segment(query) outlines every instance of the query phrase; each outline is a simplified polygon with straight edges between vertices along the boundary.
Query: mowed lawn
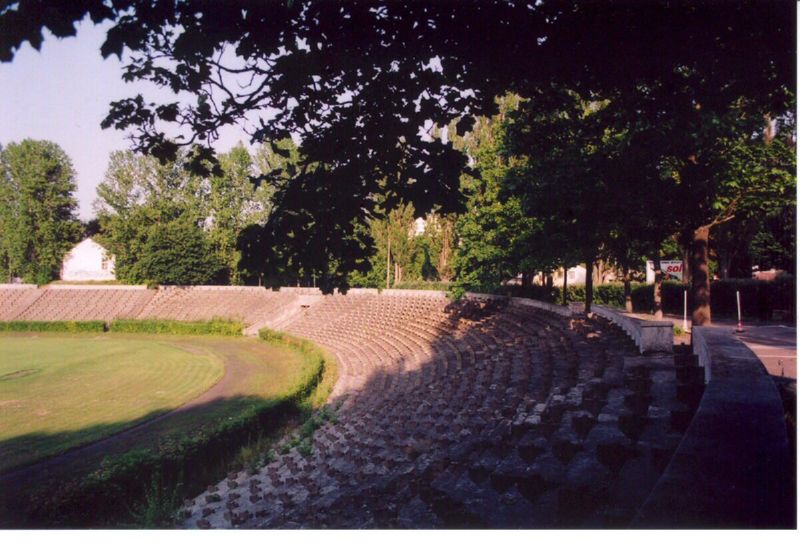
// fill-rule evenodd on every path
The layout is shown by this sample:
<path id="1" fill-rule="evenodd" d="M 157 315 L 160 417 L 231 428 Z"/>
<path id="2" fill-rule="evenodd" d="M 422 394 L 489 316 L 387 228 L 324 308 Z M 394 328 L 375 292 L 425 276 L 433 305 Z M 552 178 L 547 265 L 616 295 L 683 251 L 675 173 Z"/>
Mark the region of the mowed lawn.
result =
<path id="1" fill-rule="evenodd" d="M 65 464 L 64 469 L 87 470 L 97 466 L 105 457 L 156 445 L 163 440 L 213 425 L 250 407 L 266 405 L 282 397 L 302 380 L 306 362 L 294 351 L 269 344 L 256 338 L 125 334 L 0 333 L 0 473 L 108 436 L 179 408 L 168 416 L 117 437 L 99 450 L 85 451 Z"/>
<path id="2" fill-rule="evenodd" d="M 180 406 L 213 386 L 224 374 L 224 361 L 214 350 L 201 347 L 189 351 L 164 338 L 83 334 L 0 334 L 0 472 L 100 438 Z"/>

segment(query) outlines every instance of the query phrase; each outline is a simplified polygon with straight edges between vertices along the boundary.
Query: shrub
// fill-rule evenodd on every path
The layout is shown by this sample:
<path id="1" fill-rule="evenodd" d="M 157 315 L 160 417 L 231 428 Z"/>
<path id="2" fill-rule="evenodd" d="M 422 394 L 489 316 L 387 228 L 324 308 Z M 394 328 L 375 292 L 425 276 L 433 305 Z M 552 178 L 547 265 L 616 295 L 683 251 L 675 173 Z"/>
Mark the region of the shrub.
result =
<path id="1" fill-rule="evenodd" d="M 766 281 L 750 279 L 733 279 L 711 282 L 711 305 L 712 315 L 735 316 L 737 311 L 736 304 L 736 290 L 740 292 L 743 316 L 751 318 L 770 319 L 773 310 L 783 310 L 795 315 L 795 282 L 793 276 L 783 275 L 772 281 Z M 676 281 L 665 281 L 662 285 L 662 306 L 664 312 L 681 315 L 684 308 L 684 293 L 688 286 Z M 624 286 L 618 282 L 596 286 L 595 291 L 595 302 L 615 307 L 624 307 Z M 654 309 L 653 284 L 634 283 L 632 287 L 632 301 L 635 312 L 652 313 Z M 568 287 L 568 300 L 573 301 L 585 301 L 585 290 L 583 286 L 576 285 Z M 691 298 L 689 298 L 689 311 L 691 312 Z"/>
<path id="2" fill-rule="evenodd" d="M 243 323 L 234 321 L 219 319 L 214 319 L 210 321 L 199 321 L 187 322 L 168 320 L 158 320 L 154 319 L 148 320 L 118 319 L 112 322 L 109 328 L 111 332 L 128 333 L 144 333 L 178 335 L 206 335 L 239 336 L 243 335 Z"/>
<path id="3" fill-rule="evenodd" d="M 683 310 L 683 300 L 684 292 L 687 287 L 682 283 L 675 281 L 664 281 L 662 284 L 662 310 L 667 313 L 682 314 Z M 637 283 L 632 288 L 632 298 L 634 310 L 637 312 L 650 313 L 654 311 L 654 284 L 649 284 Z"/>
<path id="4" fill-rule="evenodd" d="M 767 281 L 751 279 L 732 279 L 716 281 L 711 284 L 712 314 L 733 316 L 737 315 L 736 292 L 739 291 L 743 316 L 751 318 L 770 319 L 774 310 L 780 310 L 789 311 L 793 316 L 796 311 L 795 291 L 796 287 L 794 277 L 789 275 L 782 275 L 772 281 Z"/>
<path id="5" fill-rule="evenodd" d="M 151 478 L 151 483 L 146 492 L 142 503 L 134 507 L 132 511 L 132 517 L 137 525 L 148 528 L 167 528 L 172 526 L 175 522 L 180 505 L 179 495 L 180 485 L 172 488 L 164 483 L 161 473 L 157 473 Z"/>
<path id="6" fill-rule="evenodd" d="M 106 328 L 105 322 L 101 321 L 0 321 L 0 331 L 11 332 L 67 332 L 71 333 L 78 332 L 104 332 Z"/>
<path id="7" fill-rule="evenodd" d="M 426 290 L 447 291 L 453 283 L 440 281 L 427 281 L 421 280 L 419 281 L 405 281 L 396 284 L 390 287 L 394 289 L 419 290 Z"/>

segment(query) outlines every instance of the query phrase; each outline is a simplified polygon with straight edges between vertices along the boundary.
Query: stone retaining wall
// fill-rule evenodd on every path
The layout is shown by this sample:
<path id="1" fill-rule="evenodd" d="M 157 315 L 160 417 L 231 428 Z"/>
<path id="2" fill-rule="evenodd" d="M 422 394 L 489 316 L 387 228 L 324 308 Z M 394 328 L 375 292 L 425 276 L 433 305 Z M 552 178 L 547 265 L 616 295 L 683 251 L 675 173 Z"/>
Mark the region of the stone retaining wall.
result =
<path id="1" fill-rule="evenodd" d="M 693 349 L 705 369 L 707 385 L 696 413 L 667 469 L 638 513 L 634 525 L 652 527 L 769 528 L 796 528 L 796 490 L 792 477 L 793 467 L 781 400 L 775 385 L 754 353 L 728 330 L 694 326 L 692 333 Z"/>
<path id="2" fill-rule="evenodd" d="M 512 297 L 510 300 L 510 305 L 515 306 L 524 306 L 537 308 L 561 315 L 568 318 L 572 316 L 573 311 L 568 307 L 549 303 L 537 300 L 525 298 Z"/>
<path id="3" fill-rule="evenodd" d="M 421 296 L 433 298 L 447 298 L 447 291 L 428 290 L 406 289 L 383 289 L 380 294 L 391 296 Z"/>
<path id="4" fill-rule="evenodd" d="M 282 293 L 290 293 L 308 295 L 313 294 L 317 294 L 321 296 L 322 292 L 319 288 L 307 287 L 280 287 L 279 291 Z"/>
<path id="5" fill-rule="evenodd" d="M 55 284 L 53 285 L 47 285 L 40 288 L 50 290 L 115 290 L 119 291 L 128 290 L 147 290 L 147 285 L 93 285 L 89 284 L 83 285 L 67 285 Z"/>
<path id="6" fill-rule="evenodd" d="M 642 319 L 599 305 L 592 305 L 592 312 L 614 323 L 627 333 L 639 348 L 641 353 L 671 353 L 673 349 L 673 323 L 669 321 L 659 321 Z"/>
<path id="7" fill-rule="evenodd" d="M 341 295 L 362 295 L 367 294 L 376 295 L 380 293 L 379 289 L 375 288 L 350 288 L 346 294 L 342 294 L 341 292 L 337 291 Z"/>
<path id="8" fill-rule="evenodd" d="M 515 297 L 508 296 L 466 292 L 463 297 L 468 300 L 479 301 L 500 301 L 507 300 L 510 305 L 516 307 L 532 307 L 554 313 L 564 317 L 570 318 L 573 314 L 572 310 L 567 307 L 529 298 Z"/>

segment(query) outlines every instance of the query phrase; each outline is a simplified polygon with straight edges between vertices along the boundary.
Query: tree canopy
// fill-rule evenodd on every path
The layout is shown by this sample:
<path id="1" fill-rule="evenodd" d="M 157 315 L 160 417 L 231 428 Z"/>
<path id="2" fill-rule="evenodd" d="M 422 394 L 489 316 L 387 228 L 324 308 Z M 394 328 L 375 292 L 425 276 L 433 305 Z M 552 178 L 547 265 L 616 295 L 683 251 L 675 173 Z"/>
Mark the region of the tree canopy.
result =
<path id="1" fill-rule="evenodd" d="M 423 215 L 439 204 L 443 213 L 463 209 L 459 177 L 468 166 L 465 156 L 442 139 L 420 137 L 420 133 L 452 123 L 458 135 L 472 128 L 476 116 L 497 114 L 496 97 L 512 91 L 534 104 L 553 97 L 552 86 L 575 94 L 586 104 L 607 104 L 606 127 L 642 153 L 631 153 L 617 164 L 615 175 L 580 176 L 586 182 L 572 183 L 588 197 L 604 184 L 617 196 L 617 184 L 634 180 L 642 167 L 649 198 L 670 196 L 669 205 L 681 202 L 687 214 L 678 216 L 693 233 L 707 224 L 698 219 L 725 198 L 709 168 L 722 141 L 756 119 L 778 118 L 794 107 L 794 3 L 786 1 L 698 2 L 694 1 L 612 2 L 481 0 L 425 3 L 412 1 L 318 2 L 310 0 L 198 2 L 190 0 L 76 0 L 67 7 L 54 0 L 22 0 L 0 7 L 0 59 L 8 61 L 25 40 L 39 48 L 44 27 L 60 37 L 75 35 L 74 23 L 89 15 L 94 22 L 111 22 L 101 54 L 123 58 L 125 80 L 147 80 L 175 92 L 175 101 L 153 104 L 140 95 L 113 102 L 103 126 L 135 131 L 135 148 L 161 158 L 174 158 L 181 146 L 193 147 L 191 166 L 199 170 L 215 165 L 210 146 L 224 125 L 243 124 L 256 142 L 277 142 L 293 134 L 302 140 L 297 167 L 273 172 L 274 210 L 265 229 L 250 232 L 249 247 L 261 246 L 267 269 L 303 270 L 327 276 L 326 286 L 345 285 L 352 270 L 363 270 L 374 248 L 367 235 L 376 193 L 387 194 L 389 208 L 406 201 Z M 657 223 L 646 208 L 624 212 L 651 226 Z M 676 194 L 652 192 L 659 182 L 671 179 Z M 622 240 L 636 228 L 605 223 Z M 660 245 L 657 231 L 650 246 Z"/>
<path id="2" fill-rule="evenodd" d="M 253 163 L 260 163 L 262 168 L 269 168 L 263 148 L 257 149 L 254 158 L 243 145 L 219 156 L 219 172 L 204 177 L 194 174 L 184 166 L 191 159 L 186 152 L 181 152 L 176 160 L 161 163 L 155 158 L 128 151 L 112 152 L 104 181 L 98 186 L 95 207 L 100 223 L 100 238 L 115 256 L 117 279 L 134 283 L 159 283 L 167 280 L 171 283 L 195 284 L 199 281 L 204 282 L 240 284 L 253 280 L 256 273 L 243 266 L 241 252 L 237 246 L 240 234 L 246 227 L 266 224 L 271 207 L 271 193 L 267 184 L 256 187 L 250 181 L 266 173 Z M 169 240 L 185 244 L 196 256 L 208 251 L 209 258 L 205 263 L 199 258 L 189 267 L 175 265 L 175 272 L 167 272 L 165 268 L 154 264 L 172 262 L 178 249 L 169 246 Z M 170 253 L 162 258 L 154 255 L 153 251 Z M 169 233 L 160 232 L 166 228 Z"/>
<path id="3" fill-rule="evenodd" d="M 18 143 L 11 143 L 0 149 L 0 269 L 5 281 L 19 277 L 26 282 L 44 284 L 58 277 L 63 257 L 77 240 L 81 230 L 81 225 L 77 218 L 77 201 L 74 196 L 76 188 L 72 163 L 64 151 L 56 143 L 28 139 Z"/>

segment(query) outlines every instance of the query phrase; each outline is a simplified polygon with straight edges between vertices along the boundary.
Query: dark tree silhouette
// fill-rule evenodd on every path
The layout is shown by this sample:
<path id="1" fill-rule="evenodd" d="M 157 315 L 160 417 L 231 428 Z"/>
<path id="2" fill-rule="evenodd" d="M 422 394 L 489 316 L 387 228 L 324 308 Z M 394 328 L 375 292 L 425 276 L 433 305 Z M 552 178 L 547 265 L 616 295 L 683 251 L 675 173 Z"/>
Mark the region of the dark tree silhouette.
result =
<path id="1" fill-rule="evenodd" d="M 136 148 L 169 159 L 180 145 L 198 146 L 198 166 L 211 155 L 210 144 L 222 126 L 245 122 L 255 141 L 278 141 L 293 132 L 301 136 L 304 161 L 291 182 L 278 185 L 276 208 L 262 238 L 274 254 L 304 254 L 324 247 L 323 257 L 307 260 L 305 270 L 328 274 L 332 285 L 340 284 L 370 248 L 354 235 L 354 223 L 365 221 L 377 190 L 411 203 L 423 214 L 439 203 L 444 213 L 460 208 L 458 176 L 466 164 L 462 155 L 443 142 L 419 139 L 418 133 L 427 120 L 441 127 L 460 117 L 459 132 L 470 129 L 472 115 L 495 113 L 494 97 L 510 90 L 526 97 L 554 81 L 588 96 L 613 97 L 638 108 L 648 124 L 670 118 L 672 151 L 685 159 L 699 152 L 706 143 L 703 129 L 734 106 L 753 115 L 780 114 L 791 107 L 794 78 L 794 4 L 790 2 L 601 2 L 484 0 L 431 2 L 401 1 L 349 2 L 285 0 L 275 2 L 170 0 L 22 0 L 0 3 L 0 59 L 8 61 L 25 40 L 39 48 L 44 27 L 60 37 L 75 35 L 74 23 L 88 16 L 95 22 L 112 21 L 101 53 L 124 58 L 126 80 L 147 80 L 196 97 L 195 103 L 147 103 L 141 95 L 114 102 L 103 126 L 135 130 Z M 643 93 L 657 99 L 640 101 Z"/>

